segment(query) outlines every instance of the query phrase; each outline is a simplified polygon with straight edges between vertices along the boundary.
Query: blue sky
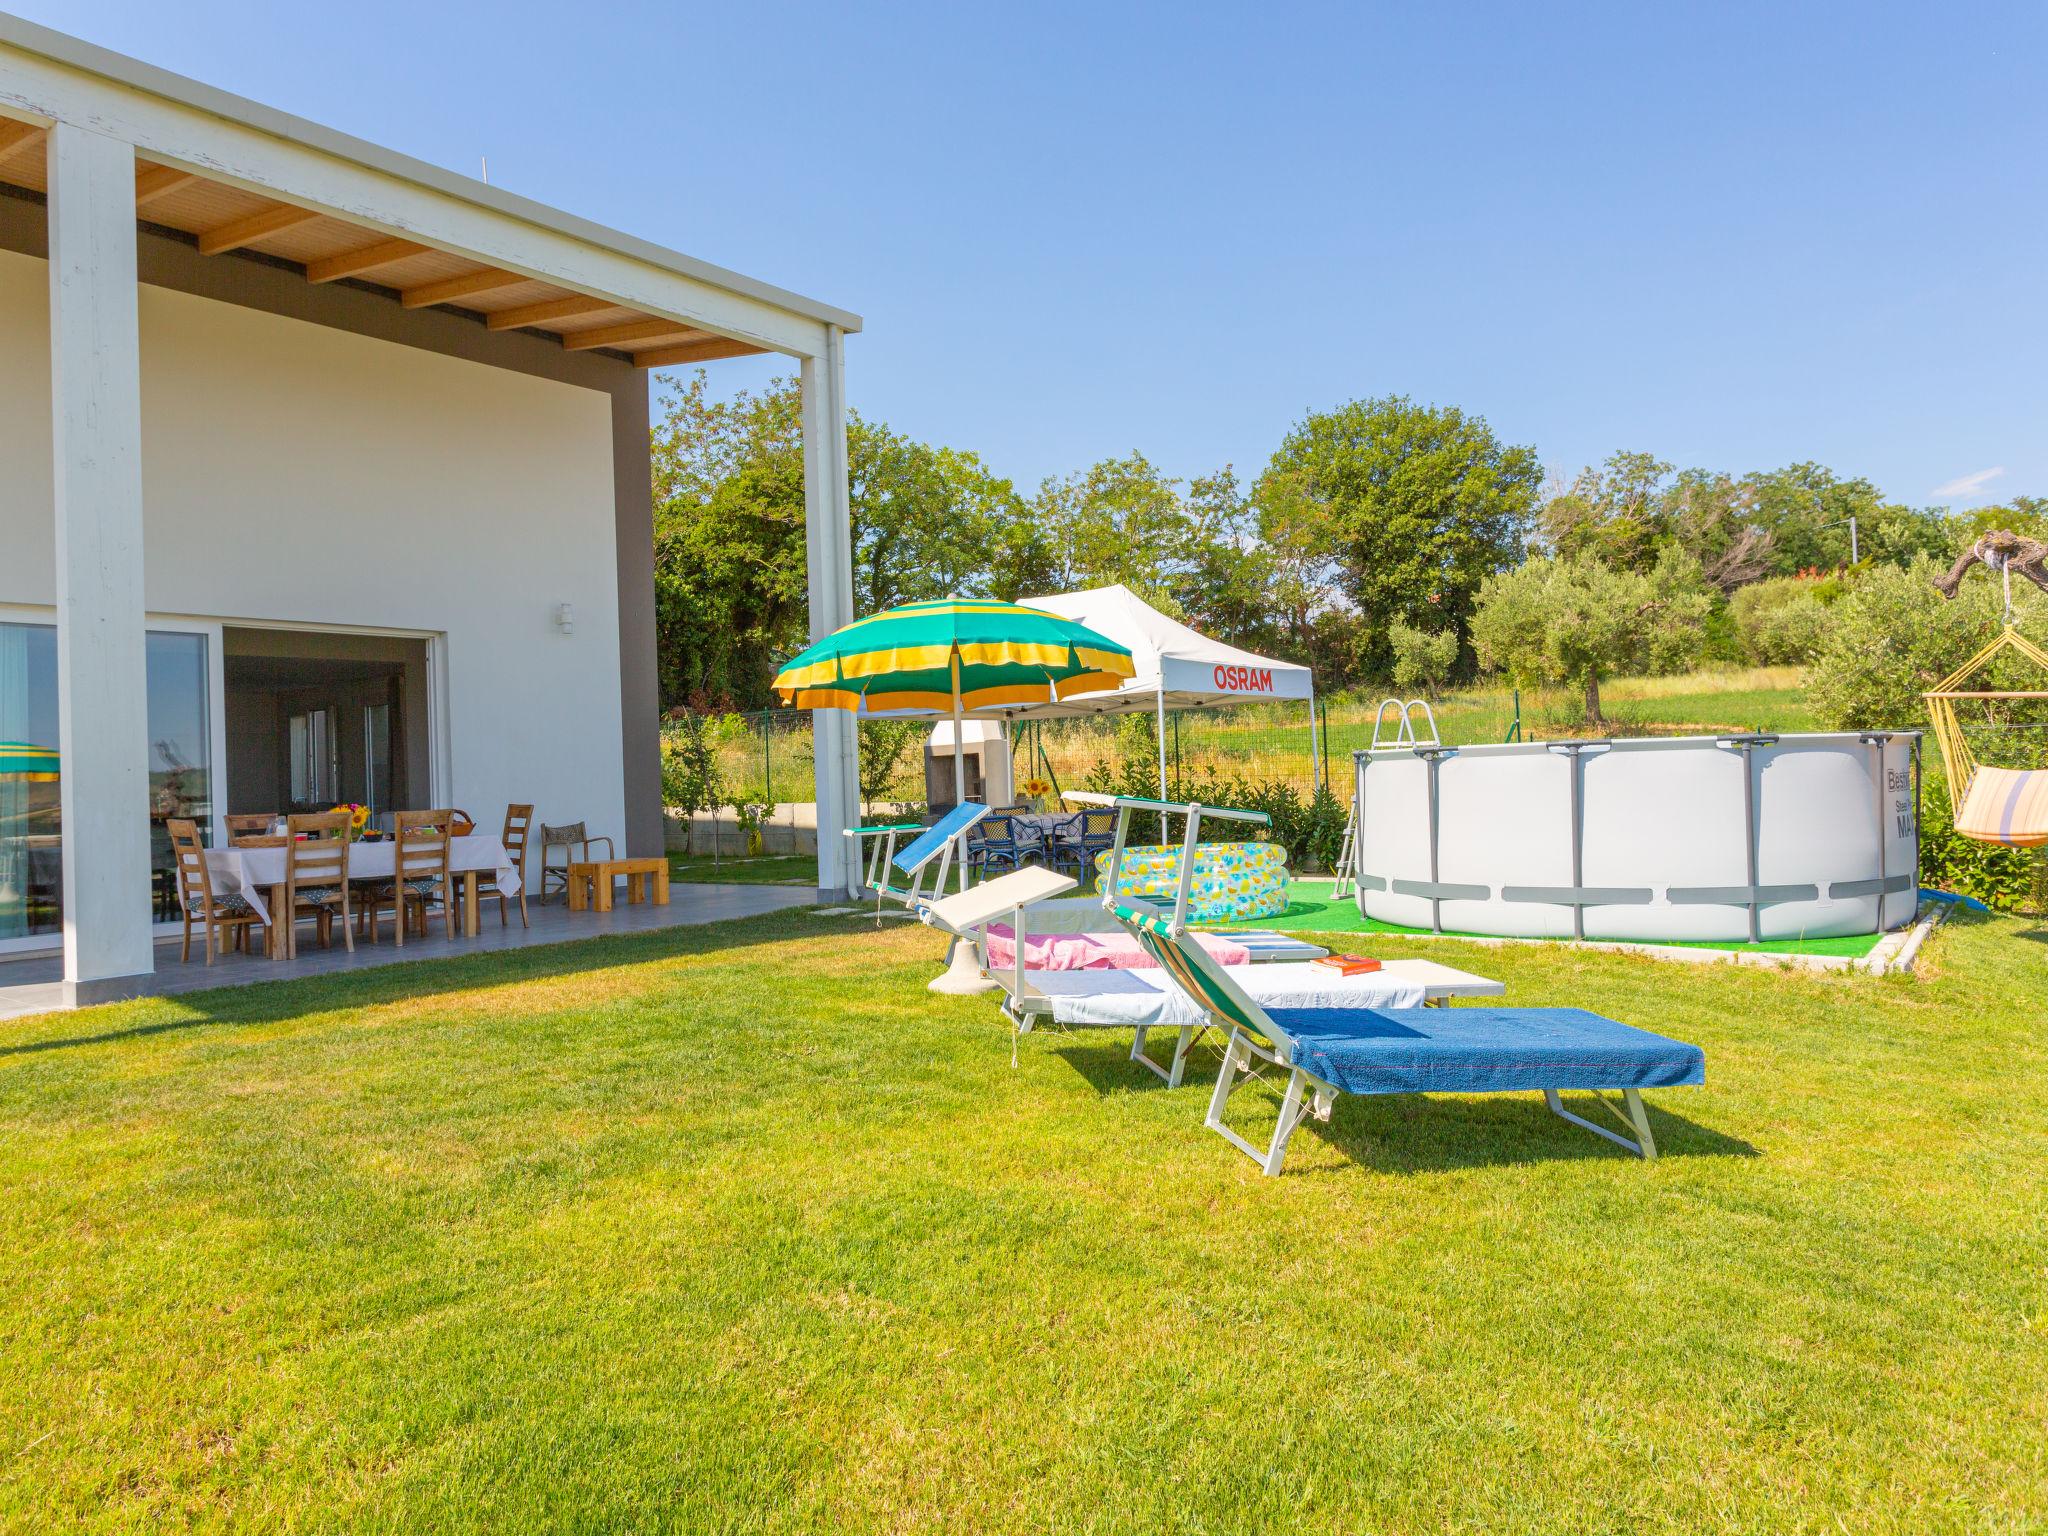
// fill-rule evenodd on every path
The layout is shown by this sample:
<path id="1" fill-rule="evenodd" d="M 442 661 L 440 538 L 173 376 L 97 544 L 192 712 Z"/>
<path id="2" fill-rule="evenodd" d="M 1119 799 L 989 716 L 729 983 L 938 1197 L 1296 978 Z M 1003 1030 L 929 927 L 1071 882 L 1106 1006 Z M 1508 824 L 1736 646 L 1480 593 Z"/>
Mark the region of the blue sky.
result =
<path id="1" fill-rule="evenodd" d="M 1466 407 L 1565 472 L 1621 446 L 1736 472 L 1813 458 L 1916 504 L 2048 492 L 2048 91 L 2048 7 L 1895 5 L 936 5 L 822 4 L 400 5 L 361 0 L 334 14 L 264 3 L 10 0 L 30 18 L 445 165 L 554 204 L 861 312 L 868 329 L 849 344 L 849 394 L 858 408 L 920 438 L 976 450 L 1022 485 L 1135 448 L 1182 476 L 1232 462 L 1251 475 L 1303 410 L 1388 391 Z M 728 385 L 766 378 L 765 362 L 714 368 Z"/>

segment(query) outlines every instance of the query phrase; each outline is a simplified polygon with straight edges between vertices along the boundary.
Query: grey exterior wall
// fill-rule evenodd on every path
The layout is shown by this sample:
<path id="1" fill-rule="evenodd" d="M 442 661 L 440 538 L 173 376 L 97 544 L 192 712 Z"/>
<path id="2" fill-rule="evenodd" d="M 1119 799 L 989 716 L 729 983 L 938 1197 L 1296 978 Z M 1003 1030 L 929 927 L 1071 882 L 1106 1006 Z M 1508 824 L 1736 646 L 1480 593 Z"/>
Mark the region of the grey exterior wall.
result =
<path id="1" fill-rule="evenodd" d="M 248 253 L 203 257 L 190 236 L 143 225 L 138 236 L 138 274 L 145 283 L 605 393 L 610 397 L 613 428 L 623 771 L 627 848 L 635 856 L 659 856 L 664 835 L 659 772 L 659 707 L 653 575 L 649 385 L 647 375 L 622 355 L 603 351 L 567 352 L 553 336 L 535 332 L 490 332 L 479 315 L 449 306 L 406 310 L 391 291 L 356 279 L 314 286 L 291 264 Z M 32 193 L 0 187 L 0 248 L 46 260 L 47 244 L 43 199 Z"/>

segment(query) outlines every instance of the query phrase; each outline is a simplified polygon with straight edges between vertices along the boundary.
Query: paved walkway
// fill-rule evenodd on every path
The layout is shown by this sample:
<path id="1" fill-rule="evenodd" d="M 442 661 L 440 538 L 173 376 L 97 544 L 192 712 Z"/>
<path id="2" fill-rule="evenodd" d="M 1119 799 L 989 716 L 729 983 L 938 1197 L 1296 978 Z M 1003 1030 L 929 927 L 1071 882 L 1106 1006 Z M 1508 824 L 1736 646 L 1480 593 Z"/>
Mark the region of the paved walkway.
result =
<path id="1" fill-rule="evenodd" d="M 427 940 L 410 936 L 402 949 L 393 943 L 389 921 L 383 925 L 381 942 L 373 946 L 359 940 L 352 954 L 337 941 L 333 950 L 320 950 L 309 924 L 300 929 L 300 953 L 296 961 L 281 963 L 256 955 L 228 954 L 205 966 L 196 932 L 192 962 L 180 962 L 178 940 L 158 941 L 155 973 L 144 990 L 150 995 L 171 995 L 207 989 L 361 970 L 394 963 L 515 949 L 679 926 L 712 923 L 814 904 L 813 889 L 752 885 L 719 885 L 676 882 L 668 906 L 619 904 L 611 913 L 569 912 L 560 900 L 530 908 L 531 929 L 521 928 L 515 907 L 508 926 L 499 926 L 495 901 L 486 897 L 479 939 L 444 939 L 438 920 Z M 0 1020 L 62 1008 L 62 957 L 50 954 L 0 962 Z"/>

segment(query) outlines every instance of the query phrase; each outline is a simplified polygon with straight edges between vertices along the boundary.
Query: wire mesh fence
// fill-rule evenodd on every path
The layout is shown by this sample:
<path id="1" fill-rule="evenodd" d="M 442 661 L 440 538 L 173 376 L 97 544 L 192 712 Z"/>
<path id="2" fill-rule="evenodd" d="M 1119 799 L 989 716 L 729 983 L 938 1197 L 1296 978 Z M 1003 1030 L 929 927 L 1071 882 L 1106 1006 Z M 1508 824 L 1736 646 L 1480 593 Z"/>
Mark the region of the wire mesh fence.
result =
<path id="1" fill-rule="evenodd" d="M 1583 697 L 1569 690 L 1475 687 L 1440 696 L 1414 714 L 1415 730 L 1451 745 L 1596 734 L 1665 734 L 1730 729 L 1814 729 L 1780 678 L 1760 671 L 1753 675 L 1646 681 L 1611 692 L 1605 718 L 1588 726 Z M 1197 785 L 1211 780 L 1287 788 L 1307 798 L 1320 782 L 1341 798 L 1347 794 L 1353 752 L 1395 738 L 1396 718 L 1373 693 L 1318 700 L 1313 726 L 1305 703 L 1243 703 L 1215 709 L 1167 711 L 1164 720 L 1164 768 L 1169 784 Z M 671 715 L 663 737 L 671 759 L 682 736 L 701 730 L 723 806 L 775 807 L 812 802 L 811 716 L 799 710 Z M 1062 791 L 1136 783 L 1147 764 L 1156 783 L 1161 761 L 1160 720 L 1143 712 L 1011 723 L 1014 778 L 1044 777 Z M 913 719 L 861 722 L 861 799 L 870 807 L 921 805 L 925 798 L 924 746 L 933 722 Z"/>

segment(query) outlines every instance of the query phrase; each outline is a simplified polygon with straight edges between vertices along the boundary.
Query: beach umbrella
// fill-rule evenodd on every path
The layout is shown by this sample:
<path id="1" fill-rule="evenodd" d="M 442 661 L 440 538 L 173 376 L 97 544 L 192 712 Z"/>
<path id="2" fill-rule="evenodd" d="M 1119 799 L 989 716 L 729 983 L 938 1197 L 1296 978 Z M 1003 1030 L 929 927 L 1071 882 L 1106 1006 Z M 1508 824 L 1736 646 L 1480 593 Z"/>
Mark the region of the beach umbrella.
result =
<path id="1" fill-rule="evenodd" d="M 20 776 L 36 782 L 52 782 L 59 778 L 59 755 L 55 749 L 19 742 L 0 742 L 0 775 Z"/>
<path id="2" fill-rule="evenodd" d="M 1040 610 L 994 600 L 955 597 L 905 604 L 856 621 L 817 641 L 782 668 L 773 683 L 784 702 L 799 708 L 837 708 L 863 715 L 950 715 L 955 724 L 954 776 L 957 802 L 964 799 L 964 761 L 960 725 L 964 713 L 1043 702 L 1116 687 L 1135 670 L 1130 650 L 1084 625 Z"/>

